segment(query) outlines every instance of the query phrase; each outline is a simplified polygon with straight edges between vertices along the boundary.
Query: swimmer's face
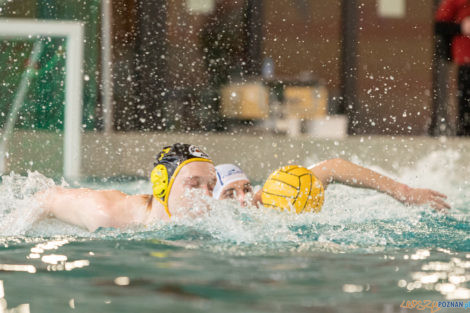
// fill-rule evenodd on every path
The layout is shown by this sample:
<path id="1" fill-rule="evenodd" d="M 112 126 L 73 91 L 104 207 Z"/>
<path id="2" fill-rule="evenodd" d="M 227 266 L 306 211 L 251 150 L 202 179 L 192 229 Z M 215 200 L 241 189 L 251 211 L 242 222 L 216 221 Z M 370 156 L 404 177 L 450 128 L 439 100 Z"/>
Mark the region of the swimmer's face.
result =
<path id="1" fill-rule="evenodd" d="M 201 190 L 206 196 L 212 197 L 212 192 L 216 183 L 216 175 L 214 166 L 212 163 L 206 162 L 193 161 L 183 166 L 175 178 L 169 195 L 168 204 L 169 209 L 172 214 L 181 208 L 191 208 L 194 202 L 193 199 L 187 196 L 187 190 L 197 189 Z"/>
<path id="2" fill-rule="evenodd" d="M 246 198 L 249 193 L 252 193 L 252 187 L 250 181 L 246 180 L 238 180 L 240 181 L 236 181 L 229 184 L 224 187 L 220 196 L 219 199 L 236 199 L 242 206 L 246 206 L 247 204 L 247 200 Z"/>

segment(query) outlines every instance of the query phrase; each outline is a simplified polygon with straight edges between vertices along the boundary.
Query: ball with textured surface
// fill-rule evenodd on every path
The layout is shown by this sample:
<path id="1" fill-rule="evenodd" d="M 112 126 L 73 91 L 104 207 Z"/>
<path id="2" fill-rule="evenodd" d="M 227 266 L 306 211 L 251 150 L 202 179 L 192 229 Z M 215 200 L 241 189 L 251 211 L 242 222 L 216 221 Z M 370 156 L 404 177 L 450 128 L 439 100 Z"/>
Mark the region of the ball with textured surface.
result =
<path id="1" fill-rule="evenodd" d="M 322 183 L 307 168 L 295 165 L 289 165 L 280 168 L 271 174 L 266 181 L 263 187 L 262 194 L 262 202 L 265 207 L 270 207 L 290 211 L 297 213 L 310 212 L 320 212 L 324 201 L 324 189 Z"/>

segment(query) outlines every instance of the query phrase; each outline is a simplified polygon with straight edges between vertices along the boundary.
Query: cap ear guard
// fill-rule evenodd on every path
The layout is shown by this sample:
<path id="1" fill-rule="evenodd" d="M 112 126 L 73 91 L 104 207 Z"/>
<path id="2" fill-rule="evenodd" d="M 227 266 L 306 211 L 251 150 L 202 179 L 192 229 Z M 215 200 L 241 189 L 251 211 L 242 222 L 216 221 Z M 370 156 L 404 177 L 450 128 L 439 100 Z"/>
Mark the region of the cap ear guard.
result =
<path id="1" fill-rule="evenodd" d="M 168 177 L 168 173 L 166 168 L 163 164 L 159 164 L 152 170 L 151 174 L 151 178 L 153 194 L 156 198 L 159 198 L 163 200 L 167 194 L 169 181 Z"/>

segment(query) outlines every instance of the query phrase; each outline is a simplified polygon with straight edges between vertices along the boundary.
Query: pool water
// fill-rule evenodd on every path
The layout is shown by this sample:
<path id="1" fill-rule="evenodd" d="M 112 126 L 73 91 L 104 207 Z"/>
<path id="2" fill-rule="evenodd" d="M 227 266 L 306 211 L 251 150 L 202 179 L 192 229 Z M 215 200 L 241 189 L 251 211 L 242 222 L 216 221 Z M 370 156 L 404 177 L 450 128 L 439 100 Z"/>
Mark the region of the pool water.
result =
<path id="1" fill-rule="evenodd" d="M 243 208 L 230 201 L 212 202 L 212 211 L 195 220 L 175 219 L 171 222 L 124 230 L 100 229 L 93 233 L 50 219 L 37 221 L 39 213 L 30 196 L 36 191 L 54 183 L 38 173 L 30 173 L 27 177 L 13 174 L 4 177 L 0 192 L 0 310 L 7 308 L 13 312 L 316 312 L 408 312 L 417 311 L 400 307 L 405 300 L 461 301 L 467 303 L 470 299 L 470 183 L 467 178 L 468 164 L 458 151 L 438 151 L 395 173 L 389 173 L 362 160 L 355 161 L 396 178 L 412 186 L 432 188 L 447 194 L 453 209 L 447 214 L 440 214 L 427 207 L 406 207 L 389 197 L 370 190 L 357 189 L 335 184 L 328 188 L 325 205 L 319 214 L 294 215 L 261 208 Z M 150 185 L 144 180 L 124 182 L 82 183 L 92 188 L 116 188 L 129 193 L 149 193 Z M 463 312 L 469 309 L 442 308 L 441 312 Z"/>

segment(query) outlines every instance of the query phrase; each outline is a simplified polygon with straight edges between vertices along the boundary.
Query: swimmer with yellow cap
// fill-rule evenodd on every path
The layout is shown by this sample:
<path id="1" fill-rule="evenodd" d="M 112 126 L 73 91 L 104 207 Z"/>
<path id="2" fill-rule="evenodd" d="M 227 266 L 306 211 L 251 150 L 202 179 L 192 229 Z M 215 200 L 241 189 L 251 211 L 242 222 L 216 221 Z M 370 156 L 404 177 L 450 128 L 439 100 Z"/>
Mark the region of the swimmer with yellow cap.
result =
<path id="1" fill-rule="evenodd" d="M 152 185 L 153 195 L 150 199 L 152 203 L 154 197 L 163 206 L 169 218 L 172 214 L 169 208 L 188 208 L 192 202 L 183 195 L 186 189 L 203 189 L 206 195 L 212 196 L 212 192 L 216 183 L 214 166 L 208 155 L 203 152 L 197 147 L 193 145 L 183 144 L 174 144 L 176 145 L 166 147 L 159 153 L 150 177 Z"/>
<path id="2" fill-rule="evenodd" d="M 160 221 L 168 221 L 173 216 L 193 214 L 188 211 L 193 205 L 195 200 L 187 191 L 193 189 L 201 189 L 206 196 L 212 196 L 212 192 L 216 182 L 215 168 L 209 156 L 193 145 L 177 143 L 171 146 L 165 147 L 158 155 L 150 176 L 152 184 L 153 195 L 129 195 L 117 190 L 94 190 L 86 188 L 75 189 L 59 187 L 54 187 L 39 193 L 35 196 L 44 211 L 44 216 L 53 216 L 65 222 L 79 226 L 93 231 L 100 227 L 113 227 L 122 228 L 134 225 L 144 225 Z"/>
<path id="3" fill-rule="evenodd" d="M 264 184 L 263 188 L 256 193 L 252 199 L 252 204 L 262 204 L 267 207 L 275 207 L 279 209 L 291 211 L 294 209 L 297 213 L 314 211 L 319 213 L 323 204 L 327 187 L 332 183 L 340 183 L 354 187 L 367 188 L 388 194 L 397 200 L 407 205 L 419 205 L 428 204 L 438 211 L 451 208 L 445 201 L 445 195 L 430 189 L 413 188 L 398 182 L 384 175 L 342 159 L 341 158 L 327 160 L 307 168 L 293 165 L 283 167 L 275 171 Z M 233 198 L 238 200 L 242 206 L 246 205 L 247 197 L 252 191 L 250 181 L 240 168 L 232 164 L 224 164 L 216 166 L 217 176 L 217 181 L 213 196 L 217 199 Z M 298 177 L 306 181 L 309 189 L 303 194 L 300 186 L 293 186 L 300 181 Z M 288 198 L 290 193 L 300 201 L 285 201 L 281 198 Z"/>

